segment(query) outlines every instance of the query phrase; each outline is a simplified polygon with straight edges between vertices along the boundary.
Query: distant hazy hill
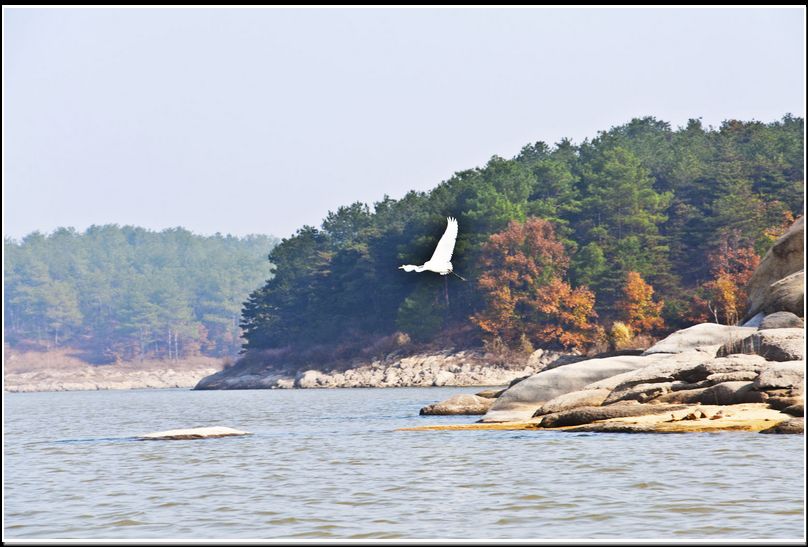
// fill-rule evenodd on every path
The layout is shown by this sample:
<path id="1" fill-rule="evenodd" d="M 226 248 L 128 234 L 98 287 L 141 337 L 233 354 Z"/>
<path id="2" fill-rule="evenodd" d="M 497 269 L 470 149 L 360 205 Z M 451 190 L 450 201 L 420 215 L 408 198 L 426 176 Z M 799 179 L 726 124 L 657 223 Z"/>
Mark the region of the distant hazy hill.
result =
<path id="1" fill-rule="evenodd" d="M 234 355 L 241 346 L 239 321 L 243 300 L 271 276 L 267 255 L 278 241 L 262 234 L 243 237 L 196 235 L 180 227 L 157 232 L 131 226 L 106 225 L 90 227 L 82 233 L 72 228 L 61 228 L 47 236 L 36 231 L 19 241 L 4 241 L 5 259 L 4 293 L 6 342 L 13 347 L 51 348 L 64 345 L 79 348 L 88 361 L 103 362 L 149 357 L 175 359 L 199 353 L 212 356 Z"/>

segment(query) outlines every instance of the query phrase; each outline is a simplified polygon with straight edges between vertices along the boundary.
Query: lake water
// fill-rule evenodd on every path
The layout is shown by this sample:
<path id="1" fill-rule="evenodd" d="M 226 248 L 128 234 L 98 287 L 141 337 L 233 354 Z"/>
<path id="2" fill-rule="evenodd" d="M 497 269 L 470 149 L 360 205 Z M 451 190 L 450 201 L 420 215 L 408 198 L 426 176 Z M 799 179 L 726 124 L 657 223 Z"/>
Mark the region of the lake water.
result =
<path id="1" fill-rule="evenodd" d="M 403 426 L 476 421 L 477 417 L 420 417 L 418 408 L 470 388 L 211 391 L 157 390 L 4 394 L 5 539 L 30 538 L 178 539 L 363 538 L 500 538 L 525 539 L 644 538 L 663 539 L 804 538 L 804 437 L 733 432 L 672 435 L 626 434 L 582 434 L 518 431 L 394 431 Z M 253 436 L 185 441 L 134 441 L 131 437 L 155 430 L 221 425 L 254 432 Z"/>

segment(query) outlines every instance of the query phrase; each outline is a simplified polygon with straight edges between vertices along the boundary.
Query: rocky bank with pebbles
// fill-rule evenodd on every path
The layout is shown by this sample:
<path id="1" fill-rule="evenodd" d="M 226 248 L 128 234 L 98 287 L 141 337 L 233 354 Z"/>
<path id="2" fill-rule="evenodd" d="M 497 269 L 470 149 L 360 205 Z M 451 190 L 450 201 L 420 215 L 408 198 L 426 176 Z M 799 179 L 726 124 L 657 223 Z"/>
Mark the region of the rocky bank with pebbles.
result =
<path id="1" fill-rule="evenodd" d="M 196 390 L 221 389 L 348 388 L 363 387 L 420 387 L 443 386 L 491 386 L 506 385 L 515 379 L 529 376 L 555 363 L 576 359 L 576 356 L 550 351 L 537 351 L 522 363 L 492 365 L 490 356 L 481 351 L 467 350 L 425 353 L 403 357 L 392 356 L 343 370 L 324 371 L 308 369 L 293 373 L 287 372 L 271 367 L 250 370 L 230 368 L 203 379 L 195 386 Z"/>
<path id="2" fill-rule="evenodd" d="M 71 356 L 70 351 L 32 352 L 17 352 L 6 349 L 4 356 L 4 391 L 9 392 L 73 391 L 169 388 L 191 388 L 202 378 L 222 370 L 223 364 L 221 359 L 202 357 L 180 362 L 162 361 L 129 362 L 110 365 L 93 365 Z"/>

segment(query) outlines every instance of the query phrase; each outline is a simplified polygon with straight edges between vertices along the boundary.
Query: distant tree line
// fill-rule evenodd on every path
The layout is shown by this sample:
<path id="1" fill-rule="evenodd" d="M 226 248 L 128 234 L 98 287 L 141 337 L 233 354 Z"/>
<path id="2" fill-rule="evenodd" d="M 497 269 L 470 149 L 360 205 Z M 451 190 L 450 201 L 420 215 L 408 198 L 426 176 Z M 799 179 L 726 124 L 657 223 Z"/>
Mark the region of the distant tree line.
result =
<path id="1" fill-rule="evenodd" d="M 131 226 L 92 226 L 83 232 L 62 227 L 47 235 L 35 231 L 19 241 L 4 240 L 5 266 L 4 280 L 5 340 L 13 346 L 32 345 L 42 348 L 69 346 L 83 349 L 88 360 L 103 362 L 144 358 L 176 359 L 200 353 L 212 356 L 236 355 L 242 343 L 239 319 L 242 305 L 249 293 L 271 276 L 267 255 L 276 241 L 269 236 L 199 236 L 179 227 L 158 232 Z"/>
<path id="2" fill-rule="evenodd" d="M 400 199 L 387 197 L 372 206 L 355 202 L 328 214 L 320 227 L 304 226 L 269 253 L 276 275 L 251 294 L 242 314 L 247 349 L 305 347 L 314 344 L 341 344 L 402 331 L 414 339 L 430 343 L 452 332 L 465 332 L 479 340 L 523 347 L 578 347 L 611 337 L 619 339 L 708 320 L 735 322 L 743 315 L 743 281 L 777 236 L 804 210 L 803 119 L 787 115 L 774 123 L 727 121 L 717 128 L 705 127 L 695 118 L 679 129 L 652 117 L 636 119 L 577 144 L 565 139 L 553 146 L 540 142 L 525 146 L 514 159 L 493 158 L 483 167 L 461 171 L 428 192 L 410 192 Z M 404 263 L 420 264 L 429 258 L 449 216 L 458 218 L 460 230 L 453 261 L 455 270 L 470 281 L 442 278 L 435 274 L 408 274 L 395 268 Z"/>

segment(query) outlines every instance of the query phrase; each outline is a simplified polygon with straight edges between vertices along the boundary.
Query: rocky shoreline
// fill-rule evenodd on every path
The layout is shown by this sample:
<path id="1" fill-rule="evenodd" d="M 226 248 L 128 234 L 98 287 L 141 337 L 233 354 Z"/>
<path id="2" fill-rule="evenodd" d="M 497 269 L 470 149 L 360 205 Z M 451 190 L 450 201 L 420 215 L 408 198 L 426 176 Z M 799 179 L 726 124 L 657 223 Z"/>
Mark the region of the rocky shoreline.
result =
<path id="1" fill-rule="evenodd" d="M 622 356 L 581 361 L 537 373 L 499 392 L 455 396 L 445 401 L 424 407 L 420 413 L 430 415 L 482 415 L 478 423 L 459 426 L 430 426 L 409 429 L 526 429 L 590 432 L 705 432 L 725 430 L 758 431 L 772 433 L 802 433 L 804 426 L 805 333 L 803 328 L 764 329 L 760 330 L 704 323 L 675 333 L 639 356 Z M 719 346 L 711 345 L 708 333 L 720 338 L 722 331 L 727 341 Z M 659 352 L 660 347 L 671 352 Z"/>
<path id="2" fill-rule="evenodd" d="M 591 432 L 698 432 L 730 430 L 757 431 L 771 433 L 802 433 L 804 429 L 805 350 L 803 245 L 804 225 L 801 217 L 774 245 L 764 258 L 750 281 L 750 305 L 747 322 L 740 327 L 705 323 L 675 332 L 638 355 L 588 359 L 540 371 L 496 394 L 493 402 L 479 400 L 483 394 L 458 396 L 422 409 L 422 414 L 482 414 L 478 424 L 431 426 L 416 429 L 528 429 Z"/>
<path id="3" fill-rule="evenodd" d="M 549 351 L 536 351 L 521 363 L 501 364 L 492 364 L 490 356 L 481 351 L 465 350 L 424 353 L 402 357 L 392 357 L 354 366 L 345 370 L 324 371 L 309 369 L 293 372 L 267 367 L 256 370 L 241 370 L 227 369 L 201 380 L 193 389 L 200 390 L 225 389 L 288 389 L 396 387 L 471 386 L 496 386 L 507 385 L 515 379 L 528 376 L 556 363 L 574 360 L 577 356 Z"/>

